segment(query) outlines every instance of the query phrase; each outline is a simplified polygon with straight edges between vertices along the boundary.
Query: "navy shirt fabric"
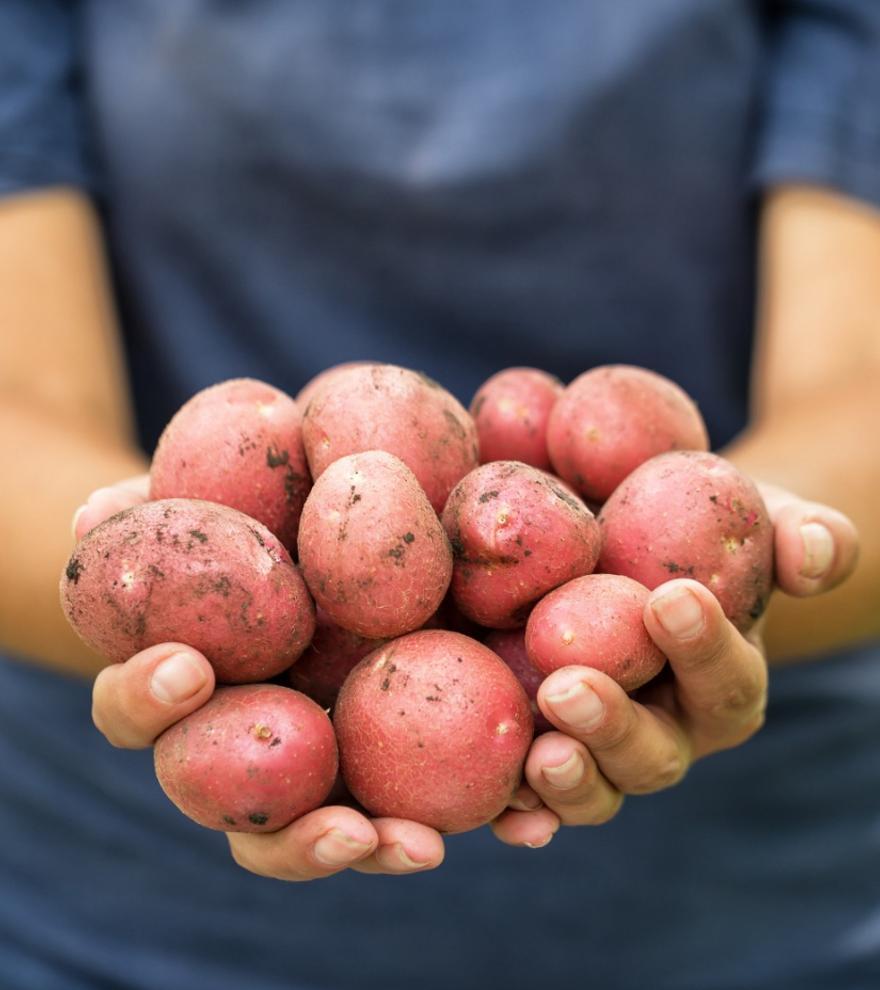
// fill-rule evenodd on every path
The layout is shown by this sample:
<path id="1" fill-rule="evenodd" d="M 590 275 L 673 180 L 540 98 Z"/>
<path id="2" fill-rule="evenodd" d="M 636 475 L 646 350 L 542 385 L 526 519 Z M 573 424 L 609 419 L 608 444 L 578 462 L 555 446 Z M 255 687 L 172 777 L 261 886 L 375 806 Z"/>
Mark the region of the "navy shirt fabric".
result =
<path id="1" fill-rule="evenodd" d="M 369 357 L 423 369 L 466 400 L 489 373 L 512 364 L 535 364 L 568 379 L 597 362 L 629 361 L 667 373 L 697 397 L 718 447 L 744 425 L 753 304 L 755 209 L 760 189 L 784 181 L 817 181 L 880 206 L 880 5 L 874 0 L 811 0 L 776 5 L 728 0 L 394 2 L 163 0 L 5 0 L 0 9 L 0 192 L 11 195 L 51 185 L 70 184 L 94 196 L 104 219 L 144 445 L 149 450 L 172 411 L 197 388 L 229 376 L 256 375 L 294 392 L 311 374 L 338 361 Z M 0 986 L 46 990 L 179 987 L 339 990 L 563 986 L 692 990 L 867 990 L 880 982 L 880 653 L 868 648 L 772 672 L 768 726 L 748 745 L 702 762 L 670 792 L 628 801 L 616 821 L 600 829 L 565 829 L 540 853 L 504 848 L 485 830 L 451 838 L 440 870 L 402 879 L 348 874 L 302 886 L 251 877 L 231 863 L 223 836 L 192 825 L 166 801 L 154 779 L 150 754 L 113 751 L 89 723 L 89 685 L 9 657 L 0 670 Z"/>

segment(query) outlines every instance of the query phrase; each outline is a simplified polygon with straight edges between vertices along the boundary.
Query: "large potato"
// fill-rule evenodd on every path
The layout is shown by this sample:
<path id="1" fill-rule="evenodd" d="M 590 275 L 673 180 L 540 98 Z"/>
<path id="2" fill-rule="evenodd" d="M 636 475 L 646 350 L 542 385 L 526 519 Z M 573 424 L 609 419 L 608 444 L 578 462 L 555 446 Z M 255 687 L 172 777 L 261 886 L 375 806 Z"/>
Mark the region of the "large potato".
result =
<path id="1" fill-rule="evenodd" d="M 449 586 L 453 556 L 441 524 L 412 472 L 396 457 L 380 450 L 345 456 L 328 467 L 317 480 L 304 506 L 299 535 L 299 558 L 305 580 L 316 601 L 332 621 L 347 630 L 367 638 L 388 638 L 412 631 L 423 625 L 439 607 Z"/>
<path id="2" fill-rule="evenodd" d="M 294 400 L 273 386 L 251 379 L 236 379 L 215 385 L 196 394 L 182 406 L 163 431 L 153 457 L 151 469 L 151 499 L 172 498 L 202 499 L 230 506 L 263 523 L 291 552 L 295 547 L 299 517 L 311 484 L 302 441 L 300 411 Z"/>
<path id="3" fill-rule="evenodd" d="M 173 499 L 146 503 L 118 513 L 88 533 L 76 547 L 61 579 L 62 605 L 70 623 L 88 645 L 112 661 L 121 661 L 149 646 L 168 641 L 187 643 L 205 654 L 221 682 L 236 683 L 267 679 L 289 667 L 311 641 L 315 622 L 314 608 L 301 576 L 281 542 L 260 523 L 229 507 L 196 500 Z"/>
<path id="4" fill-rule="evenodd" d="M 338 762 L 335 735 L 328 716 L 315 702 L 298 692 L 277 685 L 261 684 L 219 688 L 206 704 L 167 730 L 156 742 L 154 756 L 156 775 L 167 796 L 188 817 L 208 828 L 240 832 L 273 832 L 321 805 L 334 785 Z"/>
<path id="5" fill-rule="evenodd" d="M 300 409 L 305 412 L 311 400 L 324 385 L 328 384 L 340 373 L 354 367 L 360 367 L 377 363 L 364 360 L 356 360 L 338 364 L 325 369 L 318 373 L 305 384 L 296 395 L 295 399 Z"/>
<path id="6" fill-rule="evenodd" d="M 342 775 L 353 796 L 372 814 L 415 820 L 445 832 L 460 832 L 483 825 L 501 813 L 519 784 L 523 762 L 533 734 L 532 715 L 525 692 L 511 670 L 490 649 L 458 633 L 426 629 L 395 640 L 367 656 L 345 681 L 334 712 Z"/>
<path id="7" fill-rule="evenodd" d="M 469 618 L 485 627 L 510 628 L 524 625 L 530 608 L 539 598 L 562 583 L 593 570 L 599 554 L 600 530 L 590 510 L 548 474 L 519 462 L 501 461 L 481 466 L 465 477 L 451 493 L 442 517 L 455 557 L 451 589 L 457 606 Z"/>
<path id="8" fill-rule="evenodd" d="M 565 390 L 550 414 L 547 435 L 549 455 L 556 472 L 588 500 L 602 503 L 626 476 L 651 457 L 670 450 L 683 449 L 704 451 L 708 449 L 708 436 L 701 416 L 695 404 L 679 386 L 665 377 L 645 369 L 624 365 L 614 365 L 595 368 L 579 376 Z"/>
<path id="9" fill-rule="evenodd" d="M 529 700 L 534 720 L 535 731 L 536 735 L 555 728 L 540 710 L 537 704 L 537 694 L 545 675 L 533 663 L 528 655 L 525 644 L 525 629 L 515 629 L 513 630 L 494 630 L 485 637 L 484 644 L 494 652 L 508 665 L 523 687 Z"/>
<path id="10" fill-rule="evenodd" d="M 605 503 L 598 519 L 603 531 L 603 545 L 598 570 L 628 576 L 651 589 L 674 577 L 693 578 L 708 587 L 720 602 L 726 615 L 741 630 L 747 630 L 764 611 L 771 590 L 773 570 L 773 529 L 761 497 L 753 482 L 722 457 L 703 452 L 672 452 L 655 457 L 633 472 Z"/>
<path id="11" fill-rule="evenodd" d="M 401 459 L 415 475 L 437 513 L 441 511 L 451 489 L 468 471 L 477 466 L 479 457 L 476 429 L 468 413 L 450 393 L 424 375 L 392 365 L 366 365 L 339 371 L 313 395 L 303 420 L 303 438 L 312 475 L 316 480 L 331 463 L 346 455 L 371 450 L 383 450 Z"/>

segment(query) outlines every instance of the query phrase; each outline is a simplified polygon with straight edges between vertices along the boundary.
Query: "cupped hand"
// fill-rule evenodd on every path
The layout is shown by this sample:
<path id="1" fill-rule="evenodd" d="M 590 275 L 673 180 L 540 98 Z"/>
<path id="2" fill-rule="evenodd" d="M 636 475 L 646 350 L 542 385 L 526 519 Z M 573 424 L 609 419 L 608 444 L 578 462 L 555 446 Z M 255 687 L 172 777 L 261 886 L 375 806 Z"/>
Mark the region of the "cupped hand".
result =
<path id="1" fill-rule="evenodd" d="M 233 858 L 240 866 L 259 875 L 292 881 L 307 880 L 330 876 L 348 867 L 364 873 L 406 874 L 435 868 L 444 860 L 444 842 L 437 831 L 415 822 L 389 818 L 369 819 L 354 808 L 339 804 L 319 808 L 273 834 L 226 833 Z M 204 704 L 212 695 L 215 684 L 213 670 L 204 656 L 185 644 L 167 643 L 148 648 L 123 663 L 105 667 L 95 680 L 93 691 L 93 718 L 97 727 L 114 746 L 133 749 L 150 747 L 163 731 Z M 148 499 L 148 476 L 140 476 L 94 492 L 74 517 L 73 527 L 76 540 L 110 516 Z"/>
<path id="2" fill-rule="evenodd" d="M 525 780 L 508 809 L 492 824 L 496 836 L 506 843 L 536 847 L 548 843 L 561 825 L 602 824 L 616 815 L 626 795 L 646 794 L 678 783 L 695 759 L 746 742 L 763 724 L 768 678 L 760 621 L 744 636 L 727 620 L 711 591 L 694 581 L 677 579 L 655 588 L 646 606 L 643 618 L 648 632 L 670 661 L 666 673 L 630 697 L 608 675 L 579 665 L 560 669 L 545 679 L 537 695 L 540 708 L 559 731 L 546 733 L 534 741 L 525 763 Z M 859 538 L 849 518 L 826 506 L 808 502 L 774 486 L 759 486 L 774 525 L 775 580 L 778 590 L 800 598 L 826 592 L 844 580 L 855 568 Z"/>

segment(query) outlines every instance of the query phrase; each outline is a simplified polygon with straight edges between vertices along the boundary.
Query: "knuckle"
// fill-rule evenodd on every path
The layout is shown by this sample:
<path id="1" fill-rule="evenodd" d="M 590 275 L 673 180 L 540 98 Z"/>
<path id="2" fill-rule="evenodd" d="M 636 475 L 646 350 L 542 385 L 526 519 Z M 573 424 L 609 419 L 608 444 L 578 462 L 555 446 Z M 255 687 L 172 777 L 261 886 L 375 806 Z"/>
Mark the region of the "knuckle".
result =
<path id="1" fill-rule="evenodd" d="M 679 783 L 684 777 L 689 766 L 683 755 L 677 751 L 672 751 L 666 754 L 641 776 L 635 779 L 627 788 L 627 793 L 635 795 L 652 793 L 669 788 Z"/>

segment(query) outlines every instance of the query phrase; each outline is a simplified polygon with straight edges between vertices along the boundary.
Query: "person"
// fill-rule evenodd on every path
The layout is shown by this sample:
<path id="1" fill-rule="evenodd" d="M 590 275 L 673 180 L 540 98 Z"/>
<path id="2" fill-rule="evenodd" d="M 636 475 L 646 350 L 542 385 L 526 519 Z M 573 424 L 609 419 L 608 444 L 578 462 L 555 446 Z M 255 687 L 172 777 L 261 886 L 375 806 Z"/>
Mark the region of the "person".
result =
<path id="1" fill-rule="evenodd" d="M 0 975 L 9 988 L 258 986 L 332 989 L 565 985 L 862 990 L 880 978 L 878 806 L 878 521 L 876 517 L 880 270 L 880 11 L 871 0 L 813 0 L 778 6 L 694 0 L 633 4 L 480 0 L 470 5 L 357 4 L 6 0 L 0 12 L 0 447 L 4 464 L 0 637 L 9 654 L 0 667 L 0 860 L 7 894 L 0 909 Z M 248 374 L 292 391 L 325 365 L 361 357 L 421 368 L 465 399 L 500 366 L 534 364 L 569 380 L 587 366 L 617 360 L 667 373 L 700 401 L 715 446 L 763 483 L 775 526 L 779 592 L 755 635 L 738 637 L 700 586 L 675 580 L 654 593 L 648 629 L 669 657 L 676 680 L 636 704 L 594 671 L 570 667 L 544 682 L 541 703 L 559 729 L 532 746 L 524 789 L 495 825 L 445 842 L 414 823 L 371 821 L 349 808 L 322 809 L 275 835 L 226 839 L 189 823 L 161 795 L 148 748 L 156 734 L 209 697 L 212 676 L 195 651 L 162 644 L 95 678 L 94 720 L 115 749 L 89 724 L 90 678 L 103 666 L 66 629 L 55 596 L 75 507 L 77 534 L 145 494 L 138 476 L 165 420 L 200 386 Z M 773 663 L 767 723 L 757 735 L 767 694 L 765 656 Z"/>

